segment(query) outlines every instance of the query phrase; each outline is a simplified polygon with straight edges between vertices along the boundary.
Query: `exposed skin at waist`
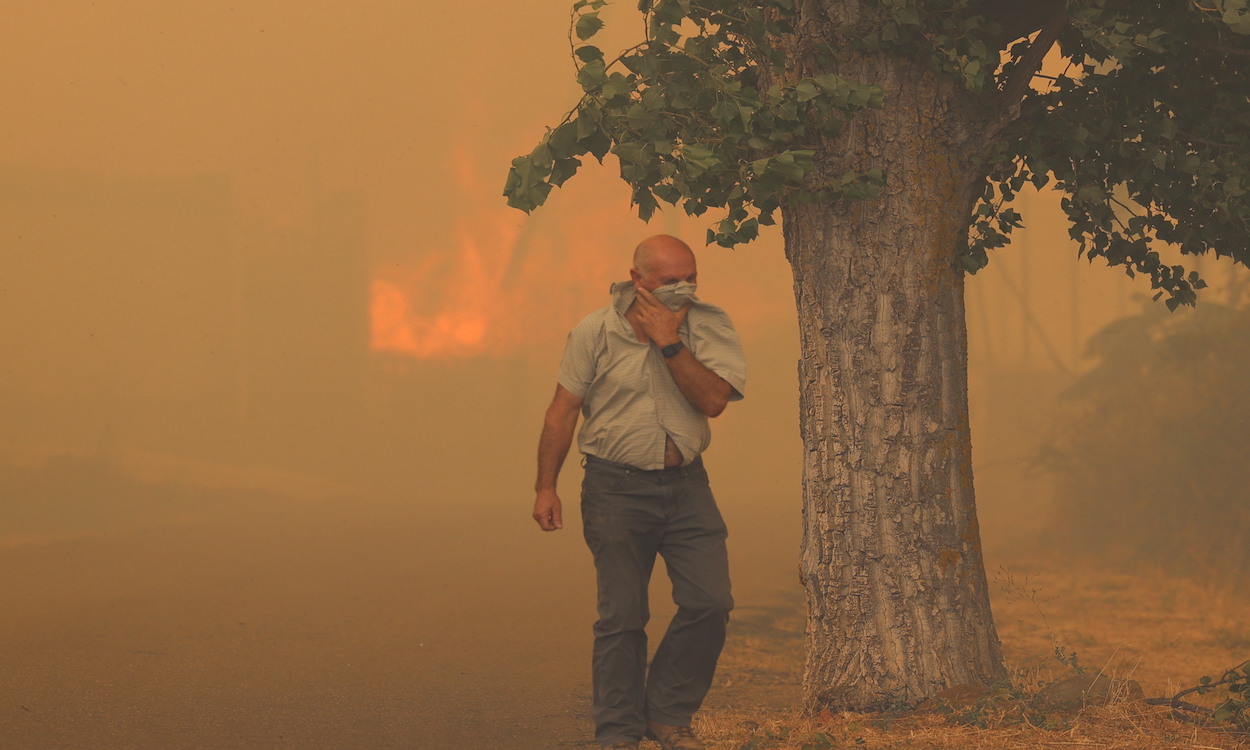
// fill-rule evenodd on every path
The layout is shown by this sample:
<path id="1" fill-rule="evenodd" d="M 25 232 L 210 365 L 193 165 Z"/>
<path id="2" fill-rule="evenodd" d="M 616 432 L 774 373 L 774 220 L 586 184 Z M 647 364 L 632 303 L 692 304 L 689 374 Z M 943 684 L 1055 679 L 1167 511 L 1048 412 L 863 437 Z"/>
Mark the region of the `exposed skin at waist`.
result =
<path id="1" fill-rule="evenodd" d="M 665 468 L 671 468 L 679 466 L 683 463 L 684 457 L 670 436 L 666 435 L 665 456 Z"/>

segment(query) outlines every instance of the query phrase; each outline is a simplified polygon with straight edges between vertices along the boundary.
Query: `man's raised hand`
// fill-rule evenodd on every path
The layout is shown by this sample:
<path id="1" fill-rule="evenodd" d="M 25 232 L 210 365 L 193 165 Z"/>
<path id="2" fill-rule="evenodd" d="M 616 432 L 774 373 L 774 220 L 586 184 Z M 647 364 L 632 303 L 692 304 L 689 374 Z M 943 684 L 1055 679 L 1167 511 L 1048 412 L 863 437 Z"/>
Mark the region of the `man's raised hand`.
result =
<path id="1" fill-rule="evenodd" d="M 649 291 L 635 284 L 637 299 L 637 313 L 639 323 L 650 340 L 661 347 L 676 343 L 680 340 L 678 331 L 693 303 L 688 303 L 675 313 L 662 303 Z"/>

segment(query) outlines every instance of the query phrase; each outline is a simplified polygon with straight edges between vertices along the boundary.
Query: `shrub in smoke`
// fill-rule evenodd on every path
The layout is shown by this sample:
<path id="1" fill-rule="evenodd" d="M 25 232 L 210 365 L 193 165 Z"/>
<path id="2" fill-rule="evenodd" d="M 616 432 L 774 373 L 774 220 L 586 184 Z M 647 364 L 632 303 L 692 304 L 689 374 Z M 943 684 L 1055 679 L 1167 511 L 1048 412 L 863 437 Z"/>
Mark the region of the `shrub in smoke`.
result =
<path id="1" fill-rule="evenodd" d="M 1197 309 L 1168 313 L 1160 305 L 1147 304 L 1142 313 L 1114 322 L 1091 338 L 1088 353 L 1097 363 L 1064 394 L 1052 433 L 1040 452 L 1038 464 L 1052 472 L 1057 490 L 1052 525 L 1056 542 L 1109 561 L 1144 560 L 1179 572 L 1231 582 L 1250 570 L 1250 310 L 1203 301 Z"/>

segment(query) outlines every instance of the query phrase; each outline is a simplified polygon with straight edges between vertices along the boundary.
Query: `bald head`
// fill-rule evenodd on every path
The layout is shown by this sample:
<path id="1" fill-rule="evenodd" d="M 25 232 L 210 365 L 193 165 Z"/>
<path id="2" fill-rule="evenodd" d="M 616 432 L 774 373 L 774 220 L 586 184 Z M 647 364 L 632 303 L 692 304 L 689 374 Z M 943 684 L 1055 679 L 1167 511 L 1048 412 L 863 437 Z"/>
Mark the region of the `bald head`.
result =
<path id="1" fill-rule="evenodd" d="M 638 284 L 649 291 L 662 286 L 680 281 L 696 282 L 697 269 L 694 255 L 690 247 L 683 241 L 670 235 L 660 234 L 643 239 L 635 249 L 631 277 Z"/>

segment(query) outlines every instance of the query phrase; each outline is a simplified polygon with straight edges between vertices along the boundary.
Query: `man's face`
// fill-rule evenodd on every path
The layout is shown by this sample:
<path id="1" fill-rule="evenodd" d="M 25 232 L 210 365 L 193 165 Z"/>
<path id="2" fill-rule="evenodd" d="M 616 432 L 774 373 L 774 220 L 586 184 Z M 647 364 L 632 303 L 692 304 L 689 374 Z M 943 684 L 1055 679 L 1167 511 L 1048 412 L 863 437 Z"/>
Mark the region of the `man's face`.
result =
<path id="1" fill-rule="evenodd" d="M 636 284 L 647 291 L 653 291 L 659 287 L 681 282 L 697 283 L 697 270 L 694 257 L 684 253 L 663 254 L 652 259 L 651 267 L 643 271 L 636 269 L 631 269 L 631 277 Z"/>

